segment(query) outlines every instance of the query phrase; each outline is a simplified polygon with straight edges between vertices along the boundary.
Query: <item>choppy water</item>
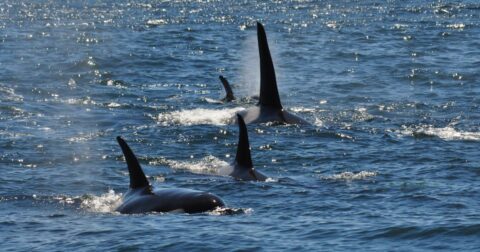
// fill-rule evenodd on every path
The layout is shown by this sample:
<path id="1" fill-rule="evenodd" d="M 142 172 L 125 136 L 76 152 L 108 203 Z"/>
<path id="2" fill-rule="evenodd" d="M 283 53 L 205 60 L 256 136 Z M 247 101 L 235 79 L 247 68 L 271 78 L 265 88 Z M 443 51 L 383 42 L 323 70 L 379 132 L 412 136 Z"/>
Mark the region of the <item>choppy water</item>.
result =
<path id="1" fill-rule="evenodd" d="M 476 1 L 202 1 L 19 1 L 5 0 L 0 3 L 0 194 L 0 241 L 3 250 L 214 250 L 332 250 L 336 251 L 385 250 L 478 250 L 480 246 L 480 154 L 480 3 Z M 264 23 L 272 50 L 283 104 L 289 110 L 312 122 L 312 127 L 249 125 L 254 165 L 272 178 L 269 182 L 239 182 L 221 175 L 221 169 L 234 158 L 237 139 L 237 126 L 228 124 L 228 120 L 235 112 L 256 103 L 247 97 L 232 104 L 217 104 L 223 93 L 217 76 L 222 73 L 232 82 L 237 96 L 244 97 L 257 93 L 258 73 L 255 25 L 256 20 Z M 199 214 L 177 214 L 120 215 L 113 211 L 127 188 L 128 176 L 120 150 L 113 138 L 118 135 L 124 136 L 139 157 L 154 186 L 158 188 L 182 187 L 210 191 L 222 197 L 229 207 L 244 210 L 237 215 Z"/>

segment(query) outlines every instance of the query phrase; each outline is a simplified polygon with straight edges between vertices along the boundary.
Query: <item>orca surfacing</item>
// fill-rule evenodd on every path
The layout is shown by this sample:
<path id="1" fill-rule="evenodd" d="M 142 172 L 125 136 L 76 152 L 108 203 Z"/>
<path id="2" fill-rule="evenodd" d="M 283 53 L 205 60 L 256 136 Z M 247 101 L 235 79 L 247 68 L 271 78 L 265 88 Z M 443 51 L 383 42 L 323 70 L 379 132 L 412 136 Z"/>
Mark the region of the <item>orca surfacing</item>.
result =
<path id="1" fill-rule="evenodd" d="M 225 102 L 230 102 L 236 99 L 234 95 L 230 84 L 227 80 L 227 79 L 220 75 L 219 78 L 223 86 L 226 93 L 226 96 L 221 100 Z"/>
<path id="2" fill-rule="evenodd" d="M 187 189 L 166 189 L 153 191 L 151 186 L 142 169 L 136 157 L 125 141 L 121 137 L 117 137 L 118 142 L 126 159 L 130 177 L 130 187 L 123 199 L 123 203 L 115 210 L 121 213 L 128 214 L 156 212 L 182 211 L 188 213 L 197 213 L 211 211 L 225 206 L 224 202 L 217 196 L 206 192 Z"/>
<path id="3" fill-rule="evenodd" d="M 241 115 L 237 114 L 237 119 L 239 127 L 239 139 L 238 143 L 236 156 L 235 160 L 233 164 L 233 172 L 229 174 L 236 179 L 241 180 L 248 180 L 265 181 L 268 177 L 261 173 L 256 170 L 255 169 L 252 162 L 249 142 L 247 129 L 244 121 Z"/>
<path id="4" fill-rule="evenodd" d="M 269 48 L 265 31 L 263 25 L 257 21 L 257 35 L 260 59 L 260 93 L 258 105 L 240 112 L 239 113 L 243 118 L 246 124 L 261 123 L 267 123 L 267 122 L 283 124 L 295 124 L 310 125 L 307 121 L 284 110 L 281 103 L 278 91 L 274 67 Z"/>

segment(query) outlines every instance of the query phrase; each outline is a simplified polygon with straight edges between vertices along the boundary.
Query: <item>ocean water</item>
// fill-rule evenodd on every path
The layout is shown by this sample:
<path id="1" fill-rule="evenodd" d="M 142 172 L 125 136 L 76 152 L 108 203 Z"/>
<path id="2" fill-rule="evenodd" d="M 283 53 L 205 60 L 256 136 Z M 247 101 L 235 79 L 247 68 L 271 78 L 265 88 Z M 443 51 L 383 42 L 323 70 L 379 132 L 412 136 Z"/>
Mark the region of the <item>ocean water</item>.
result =
<path id="1" fill-rule="evenodd" d="M 238 251 L 419 251 L 423 250 L 476 251 L 480 250 L 480 3 L 476 1 L 393 1 L 212 1 L 94 0 L 72 1 L 52 0 L 24 1 L 2 0 L 0 4 L 0 239 L 1 251 L 104 251 L 215 250 Z M 281 99 L 285 108 L 311 122 L 312 126 L 248 125 L 254 165 L 271 178 L 266 182 L 241 182 L 222 175 L 222 170 L 235 156 L 238 128 L 228 121 L 236 112 L 256 104 L 251 96 L 258 93 L 259 72 L 256 39 L 256 20 L 265 25 L 276 69 Z M 227 215 L 216 212 L 190 215 L 177 213 L 122 215 L 114 211 L 128 187 L 128 173 L 120 149 L 115 140 L 116 135 L 124 136 L 138 157 L 155 188 L 189 188 L 212 192 L 221 197 L 237 214 Z M 226 104 L 219 103 L 224 94 L 218 77 L 221 73 L 232 82 L 237 101 Z"/>

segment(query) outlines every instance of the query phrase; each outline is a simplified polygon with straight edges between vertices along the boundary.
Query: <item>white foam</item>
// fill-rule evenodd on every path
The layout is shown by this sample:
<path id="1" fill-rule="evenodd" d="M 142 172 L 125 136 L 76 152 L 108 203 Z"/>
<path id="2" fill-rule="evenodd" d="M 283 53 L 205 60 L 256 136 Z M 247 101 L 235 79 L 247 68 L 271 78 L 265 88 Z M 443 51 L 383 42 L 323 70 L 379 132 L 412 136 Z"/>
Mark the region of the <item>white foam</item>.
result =
<path id="1" fill-rule="evenodd" d="M 294 112 L 301 112 L 314 113 L 316 110 L 314 108 L 298 107 L 293 107 L 288 110 L 290 110 Z"/>
<path id="2" fill-rule="evenodd" d="M 217 207 L 216 209 L 208 212 L 209 215 L 213 215 L 216 216 L 220 215 L 237 214 L 245 214 L 250 215 L 253 213 L 253 209 L 251 208 L 241 209 L 243 208 L 225 208 Z"/>
<path id="3" fill-rule="evenodd" d="M 24 99 L 22 95 L 20 95 L 16 94 L 14 89 L 9 87 L 6 87 L 2 85 L 0 85 L 0 97 L 6 101 L 11 101 L 20 102 Z"/>
<path id="4" fill-rule="evenodd" d="M 151 19 L 146 22 L 148 26 L 149 25 L 154 25 L 156 26 L 168 24 L 168 22 L 166 20 L 162 19 Z"/>
<path id="5" fill-rule="evenodd" d="M 204 99 L 207 103 L 214 104 L 223 104 L 223 101 L 209 98 L 204 98 Z"/>
<path id="6" fill-rule="evenodd" d="M 447 25 L 447 28 L 455 29 L 459 30 L 463 30 L 465 28 L 465 24 L 461 23 L 454 23 L 456 24 L 451 24 Z"/>
<path id="7" fill-rule="evenodd" d="M 232 119 L 236 113 L 245 109 L 246 108 L 240 107 L 235 108 L 215 109 L 206 109 L 200 108 L 189 110 L 183 110 L 164 113 L 158 114 L 157 121 L 161 124 L 166 126 L 174 124 L 187 125 L 197 125 L 202 124 L 221 125 L 225 125 L 231 123 Z"/>
<path id="8" fill-rule="evenodd" d="M 463 140 L 476 141 L 480 141 L 480 132 L 459 131 L 452 127 L 453 126 L 449 126 L 442 128 L 437 128 L 430 125 L 424 125 L 426 126 L 421 126 L 410 128 L 405 127 L 398 132 L 403 135 L 407 135 L 411 136 L 418 135 L 424 135 L 429 136 L 438 137 L 445 140 Z"/>
<path id="9" fill-rule="evenodd" d="M 114 108 L 121 107 L 122 105 L 118 103 L 114 102 L 110 102 L 112 103 L 109 103 L 108 102 L 107 107 Z"/>
<path id="10" fill-rule="evenodd" d="M 278 182 L 278 179 L 270 178 L 268 178 L 264 181 L 267 183 L 274 183 Z"/>
<path id="11" fill-rule="evenodd" d="M 173 169 L 187 170 L 193 173 L 202 174 L 209 174 L 223 176 L 228 176 L 232 173 L 234 168 L 231 164 L 216 157 L 211 155 L 209 155 L 199 160 L 193 161 L 183 161 L 165 160 L 163 161 Z M 273 178 L 268 178 L 264 181 L 267 183 L 275 183 L 279 181 Z"/>
<path id="12" fill-rule="evenodd" d="M 81 205 L 82 208 L 92 212 L 107 213 L 115 212 L 115 210 L 122 202 L 122 193 L 117 194 L 114 190 L 109 190 L 108 192 L 99 196 L 89 196 L 85 199 L 82 200 Z"/>
<path id="13" fill-rule="evenodd" d="M 377 172 L 367 171 L 361 171 L 357 173 L 351 172 L 343 172 L 341 173 L 328 176 L 324 177 L 327 179 L 340 180 L 349 180 L 347 181 L 356 180 L 361 180 L 366 179 L 370 177 L 374 177 L 377 176 L 378 173 Z"/>
<path id="14" fill-rule="evenodd" d="M 319 127 L 323 127 L 324 125 L 324 123 L 321 118 L 315 117 L 315 120 L 314 125 Z"/>
<path id="15" fill-rule="evenodd" d="M 179 169 L 186 170 L 190 171 L 194 173 L 198 173 L 202 174 L 206 173 L 220 175 L 227 175 L 231 173 L 233 168 L 229 163 L 222 160 L 214 156 L 210 155 L 205 157 L 200 160 L 194 161 L 182 161 L 166 160 L 166 163 L 173 169 Z"/>
<path id="16" fill-rule="evenodd" d="M 53 198 L 56 200 L 58 200 L 59 203 L 64 204 L 74 204 L 76 199 L 74 196 L 73 198 L 68 196 L 57 196 Z"/>

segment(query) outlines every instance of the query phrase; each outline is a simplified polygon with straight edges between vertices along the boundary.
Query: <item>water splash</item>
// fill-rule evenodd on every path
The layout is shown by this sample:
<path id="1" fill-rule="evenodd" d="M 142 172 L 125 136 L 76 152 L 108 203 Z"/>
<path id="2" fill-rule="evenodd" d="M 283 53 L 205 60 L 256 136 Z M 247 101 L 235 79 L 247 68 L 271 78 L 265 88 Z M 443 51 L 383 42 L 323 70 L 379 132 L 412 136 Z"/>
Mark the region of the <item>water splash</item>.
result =
<path id="1" fill-rule="evenodd" d="M 235 108 L 217 109 L 206 109 L 200 108 L 189 110 L 184 110 L 162 113 L 159 114 L 157 118 L 157 122 L 165 126 L 174 125 L 188 125 L 186 126 L 203 124 L 220 125 L 226 125 L 231 123 L 235 114 L 236 113 L 245 109 L 246 108 L 240 107 Z"/>
<path id="2" fill-rule="evenodd" d="M 166 160 L 166 162 L 172 169 L 176 169 L 187 170 L 195 173 L 206 174 L 204 173 L 211 174 L 222 175 L 227 176 L 232 172 L 233 168 L 229 163 L 211 155 L 208 155 L 200 160 L 194 161 L 182 161 Z"/>
<path id="3" fill-rule="evenodd" d="M 120 193 L 116 194 L 114 190 L 109 190 L 108 192 L 99 196 L 94 196 L 90 195 L 84 198 L 81 203 L 81 208 L 85 209 L 90 212 L 107 213 L 113 213 L 118 206 L 122 203 L 122 194 Z"/>

